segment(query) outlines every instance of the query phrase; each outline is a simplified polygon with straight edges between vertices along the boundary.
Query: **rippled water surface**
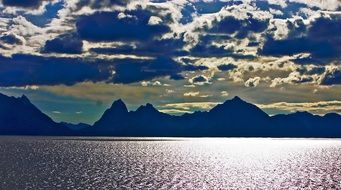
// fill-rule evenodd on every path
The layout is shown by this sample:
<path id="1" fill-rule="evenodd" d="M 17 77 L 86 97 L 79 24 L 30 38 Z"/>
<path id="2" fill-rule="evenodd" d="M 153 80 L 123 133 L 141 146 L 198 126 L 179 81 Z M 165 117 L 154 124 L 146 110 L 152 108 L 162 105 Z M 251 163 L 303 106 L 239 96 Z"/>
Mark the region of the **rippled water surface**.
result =
<path id="1" fill-rule="evenodd" d="M 328 140 L 304 139 L 242 139 L 230 138 L 210 139 L 202 138 L 196 139 L 152 138 L 132 138 L 128 139 L 120 138 L 81 138 L 31 137 L 0 137 L 0 189 L 290 189 L 341 189 L 341 140 L 333 139 Z"/>

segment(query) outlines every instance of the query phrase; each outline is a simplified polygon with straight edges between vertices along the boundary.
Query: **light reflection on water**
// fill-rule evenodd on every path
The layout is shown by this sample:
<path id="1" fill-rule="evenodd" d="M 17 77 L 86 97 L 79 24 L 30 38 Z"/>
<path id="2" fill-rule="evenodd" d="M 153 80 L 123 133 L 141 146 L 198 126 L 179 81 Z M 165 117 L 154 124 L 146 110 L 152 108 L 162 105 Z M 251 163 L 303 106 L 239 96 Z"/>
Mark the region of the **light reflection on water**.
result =
<path id="1" fill-rule="evenodd" d="M 186 139 L 170 138 L 78 138 L 33 137 L 0 137 L 0 181 L 1 189 L 139 189 L 289 189 L 324 189 L 341 189 L 341 140 L 335 139 L 318 140 L 314 139 L 277 139 L 211 138 Z"/>

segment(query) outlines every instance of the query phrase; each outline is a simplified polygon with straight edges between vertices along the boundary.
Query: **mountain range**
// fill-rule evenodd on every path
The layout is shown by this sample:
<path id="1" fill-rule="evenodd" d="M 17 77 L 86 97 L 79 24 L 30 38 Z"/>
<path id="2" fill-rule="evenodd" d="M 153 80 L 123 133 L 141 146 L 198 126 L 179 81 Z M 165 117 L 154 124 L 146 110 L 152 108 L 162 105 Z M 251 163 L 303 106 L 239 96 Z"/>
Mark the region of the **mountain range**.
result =
<path id="1" fill-rule="evenodd" d="M 270 116 L 256 106 L 237 97 L 218 105 L 208 111 L 199 111 L 178 116 L 171 115 L 160 112 L 151 104 L 142 105 L 136 111 L 129 111 L 124 103 L 121 99 L 114 101 L 110 108 L 105 111 L 101 118 L 92 125 L 84 124 L 73 124 L 62 122 L 58 124 L 32 104 L 28 98 L 24 96 L 17 98 L 0 94 L 0 135 L 48 135 L 65 136 L 69 135 L 76 136 L 134 136 L 139 137 L 143 136 L 156 137 L 341 137 L 341 116 L 336 113 L 329 113 L 323 116 L 315 115 L 308 112 L 297 112 L 289 114 L 282 114 Z"/>

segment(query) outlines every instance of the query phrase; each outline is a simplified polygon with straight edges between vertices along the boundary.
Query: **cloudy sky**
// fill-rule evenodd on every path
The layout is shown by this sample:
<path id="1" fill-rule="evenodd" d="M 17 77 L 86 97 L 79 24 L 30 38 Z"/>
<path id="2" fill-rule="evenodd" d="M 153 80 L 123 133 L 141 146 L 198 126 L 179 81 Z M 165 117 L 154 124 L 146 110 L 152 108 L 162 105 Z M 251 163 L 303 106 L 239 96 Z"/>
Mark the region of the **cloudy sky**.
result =
<path id="1" fill-rule="evenodd" d="M 337 0 L 271 0 L 219 1 L 175 0 L 171 1 L 157 0 L 142 0 L 138 1 L 120 0 L 33 0 L 29 1 L 15 0 L 0 0 L 0 92 L 8 95 L 19 96 L 24 93 L 44 112 L 57 121 L 80 122 L 93 123 L 115 99 L 122 98 L 130 109 L 136 109 L 140 104 L 151 103 L 164 112 L 175 114 L 180 114 L 197 110 L 206 110 L 217 104 L 236 95 L 261 107 L 269 114 L 284 113 L 299 110 L 306 110 L 316 114 L 324 114 L 328 112 L 341 112 L 341 2 Z"/>

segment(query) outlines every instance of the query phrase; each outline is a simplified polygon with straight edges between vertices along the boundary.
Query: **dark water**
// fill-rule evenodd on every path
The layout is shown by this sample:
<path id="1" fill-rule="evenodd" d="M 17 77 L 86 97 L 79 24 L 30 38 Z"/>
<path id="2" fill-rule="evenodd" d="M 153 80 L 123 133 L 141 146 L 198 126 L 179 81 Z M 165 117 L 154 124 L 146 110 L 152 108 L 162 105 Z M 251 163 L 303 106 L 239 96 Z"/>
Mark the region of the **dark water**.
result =
<path id="1" fill-rule="evenodd" d="M 341 140 L 275 139 L 170 139 L 165 138 L 145 139 L 89 138 L 71 138 L 31 137 L 0 137 L 0 189 L 139 189 L 341 189 Z"/>

